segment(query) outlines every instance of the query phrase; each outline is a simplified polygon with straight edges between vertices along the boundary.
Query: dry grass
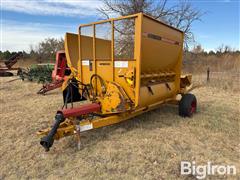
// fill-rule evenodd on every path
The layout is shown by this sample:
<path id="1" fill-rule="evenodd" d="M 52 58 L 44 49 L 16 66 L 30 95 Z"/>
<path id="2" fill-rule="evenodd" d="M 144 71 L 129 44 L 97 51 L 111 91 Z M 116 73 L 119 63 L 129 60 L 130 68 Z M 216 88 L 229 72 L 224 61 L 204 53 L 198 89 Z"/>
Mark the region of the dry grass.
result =
<path id="1" fill-rule="evenodd" d="M 15 65 L 14 66 L 14 67 L 18 67 L 25 68 L 29 67 L 34 64 L 38 64 L 38 62 L 33 59 L 19 59 Z"/>
<path id="2" fill-rule="evenodd" d="M 207 73 L 203 73 L 195 74 L 193 76 L 193 80 L 194 84 L 196 84 L 206 86 L 211 88 L 217 91 L 220 89 L 226 91 L 240 92 L 240 73 L 232 72 L 211 72 L 209 77 L 209 81 L 207 81 Z"/>
<path id="3" fill-rule="evenodd" d="M 36 60 L 29 58 L 27 59 L 19 59 L 17 62 L 14 66 L 15 67 L 26 68 L 31 66 L 32 65 L 39 64 L 41 63 L 36 61 Z M 46 60 L 48 61 L 44 61 L 43 63 L 55 63 L 55 60 Z"/>
<path id="4" fill-rule="evenodd" d="M 213 54 L 212 55 L 202 53 L 198 54 L 188 52 L 184 54 L 183 71 L 186 73 L 194 74 L 193 79 L 195 83 L 213 88 L 216 90 L 220 89 L 223 90 L 231 91 L 235 92 L 240 91 L 240 54 L 237 52 L 218 54 L 219 55 Z M 207 82 L 207 72 L 208 68 L 210 71 L 210 81 Z"/>
<path id="5" fill-rule="evenodd" d="M 240 73 L 240 54 L 236 52 L 234 53 L 230 53 L 215 55 L 197 54 L 189 53 L 189 52 L 184 54 L 183 69 L 191 73 L 205 73 L 208 67 L 213 72 L 232 72 L 236 73 L 236 72 Z"/>
<path id="6" fill-rule="evenodd" d="M 82 142 L 84 147 L 81 151 L 77 151 L 74 138 L 69 137 L 56 142 L 50 152 L 46 153 L 39 145 L 39 139 L 35 134 L 36 131 L 51 124 L 56 111 L 62 105 L 62 98 L 60 92 L 56 90 L 46 96 L 42 96 L 35 94 L 42 85 L 33 83 L 17 81 L 7 84 L 3 83 L 12 78 L 1 78 L 1 86 L 0 88 L 1 98 L 0 102 L 1 106 L 0 136 L 1 140 L 0 159 L 0 179 L 72 179 L 191 179 L 195 178 L 191 176 L 180 176 L 180 160 L 194 160 L 199 164 L 205 164 L 210 161 L 216 164 L 231 164 L 236 165 L 238 174 L 240 169 L 239 158 L 240 160 L 239 131 L 240 116 L 239 107 L 239 92 L 229 91 L 213 88 L 210 86 L 198 88 L 192 92 L 198 97 L 199 106 L 197 114 L 192 118 L 188 118 L 184 119 L 178 116 L 178 112 L 177 107 L 164 105 L 160 108 L 137 117 L 131 120 L 115 125 L 87 132 L 82 135 Z M 230 176 L 230 179 L 236 179 L 240 178 L 239 173 L 237 177 Z"/>

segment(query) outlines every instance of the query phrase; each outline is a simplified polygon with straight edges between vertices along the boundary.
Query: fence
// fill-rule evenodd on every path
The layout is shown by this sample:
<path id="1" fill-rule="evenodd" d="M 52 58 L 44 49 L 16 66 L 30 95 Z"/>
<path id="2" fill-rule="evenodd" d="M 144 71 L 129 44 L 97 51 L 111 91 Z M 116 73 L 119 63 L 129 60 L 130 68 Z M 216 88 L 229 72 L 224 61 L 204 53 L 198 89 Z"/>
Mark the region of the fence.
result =
<path id="1" fill-rule="evenodd" d="M 195 84 L 213 87 L 222 89 L 227 90 L 239 91 L 240 89 L 240 73 L 238 72 L 231 71 L 223 72 L 212 72 L 210 68 L 207 68 L 205 72 L 206 73 L 200 73 L 194 74 L 193 72 L 193 83 Z"/>

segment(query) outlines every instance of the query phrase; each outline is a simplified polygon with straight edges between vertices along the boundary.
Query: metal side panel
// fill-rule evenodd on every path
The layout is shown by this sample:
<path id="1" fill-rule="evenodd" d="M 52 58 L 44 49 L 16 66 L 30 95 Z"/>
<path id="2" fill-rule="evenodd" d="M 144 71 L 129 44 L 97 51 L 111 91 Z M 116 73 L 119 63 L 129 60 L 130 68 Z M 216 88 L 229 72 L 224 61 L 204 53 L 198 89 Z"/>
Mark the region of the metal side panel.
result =
<path id="1" fill-rule="evenodd" d="M 72 71 L 77 72 L 78 66 L 79 55 L 78 52 L 79 45 L 78 44 L 78 36 L 77 34 L 67 33 L 66 32 L 65 39 L 65 50 L 67 62 L 68 66 Z"/>

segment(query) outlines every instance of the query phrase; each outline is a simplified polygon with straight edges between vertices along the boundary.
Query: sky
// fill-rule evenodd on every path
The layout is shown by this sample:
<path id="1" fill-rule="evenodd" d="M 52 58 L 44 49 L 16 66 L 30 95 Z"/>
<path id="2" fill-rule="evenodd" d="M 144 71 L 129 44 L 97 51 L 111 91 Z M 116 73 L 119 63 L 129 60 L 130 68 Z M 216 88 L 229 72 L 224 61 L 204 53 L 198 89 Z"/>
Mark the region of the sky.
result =
<path id="1" fill-rule="evenodd" d="M 0 0 L 1 7 L 0 48 L 1 51 L 9 50 L 10 51 L 20 51 L 24 50 L 29 52 L 31 46 L 36 46 L 41 41 L 48 37 L 63 38 L 66 32 L 71 32 L 76 33 L 78 25 L 97 21 L 102 18 L 96 9 L 97 8 L 102 6 L 102 2 L 97 0 Z M 222 44 L 228 45 L 237 50 L 240 50 L 240 0 L 192 0 L 190 1 L 194 8 L 201 10 L 204 14 L 201 21 L 194 22 L 192 26 L 192 31 L 194 34 L 195 44 L 191 44 L 192 47 L 197 44 L 201 44 L 206 51 L 214 50 Z M 179 1 L 169 0 L 169 6 L 173 5 Z"/>

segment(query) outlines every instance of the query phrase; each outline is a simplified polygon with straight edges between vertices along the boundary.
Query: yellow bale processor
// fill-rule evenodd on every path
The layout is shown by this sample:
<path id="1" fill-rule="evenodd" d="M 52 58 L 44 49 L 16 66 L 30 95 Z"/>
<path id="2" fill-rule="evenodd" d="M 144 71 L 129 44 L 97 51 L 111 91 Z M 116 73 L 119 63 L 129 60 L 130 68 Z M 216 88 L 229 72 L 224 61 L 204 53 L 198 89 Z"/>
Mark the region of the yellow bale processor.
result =
<path id="1" fill-rule="evenodd" d="M 163 103 L 176 102 L 179 106 L 179 115 L 184 117 L 191 116 L 196 111 L 197 103 L 195 95 L 186 93 L 192 88 L 191 75 L 181 75 L 184 33 L 177 29 L 144 14 L 140 13 L 132 15 L 116 18 L 106 20 L 88 24 L 80 25 L 78 30 L 78 34 L 66 33 L 65 38 L 65 50 L 68 66 L 71 70 L 71 74 L 63 84 L 62 91 L 63 89 L 64 104 L 62 109 L 58 110 L 55 117 L 55 121 L 52 127 L 38 132 L 41 137 L 40 143 L 48 152 L 54 141 L 66 136 L 75 135 L 78 140 L 78 148 L 80 148 L 80 133 L 89 130 L 121 122 L 156 108 Z M 180 101 L 176 98 L 178 94 L 182 95 Z"/>

